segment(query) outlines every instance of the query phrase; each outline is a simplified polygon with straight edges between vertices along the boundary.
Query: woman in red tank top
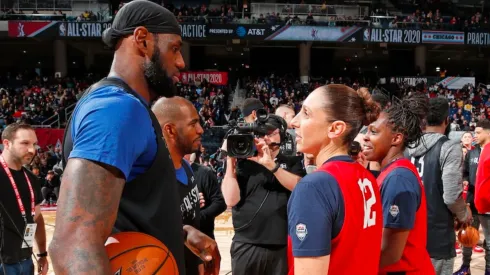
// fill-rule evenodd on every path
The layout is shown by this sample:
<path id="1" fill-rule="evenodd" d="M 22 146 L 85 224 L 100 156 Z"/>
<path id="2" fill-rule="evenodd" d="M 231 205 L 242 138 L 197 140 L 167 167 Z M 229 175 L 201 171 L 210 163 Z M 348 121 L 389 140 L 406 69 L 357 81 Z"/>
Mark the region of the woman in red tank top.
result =
<path id="1" fill-rule="evenodd" d="M 368 91 L 364 89 L 356 91 L 344 85 L 333 84 L 317 88 L 306 99 L 299 114 L 290 123 L 296 130 L 297 151 L 307 154 L 312 154 L 318 167 L 316 171 L 310 173 L 299 182 L 293 190 L 288 205 L 289 259 L 290 274 L 301 275 L 356 274 L 375 275 L 378 271 L 382 230 L 381 196 L 374 176 L 366 169 L 349 156 L 349 148 L 355 137 L 363 125 L 367 125 L 379 116 L 379 108 L 372 100 Z"/>
<path id="2" fill-rule="evenodd" d="M 417 144 L 422 136 L 425 118 L 428 111 L 428 98 L 422 94 L 415 94 L 396 103 L 381 113 L 378 120 L 368 126 L 368 131 L 364 138 L 364 145 L 363 152 L 368 160 L 379 162 L 382 168 L 381 172 L 377 179 L 381 192 L 383 207 L 383 220 L 384 224 L 379 274 L 411 274 L 430 275 L 435 273 L 426 249 L 427 233 L 427 209 L 424 189 L 416 168 L 408 159 L 404 158 L 404 152 L 406 147 Z"/>

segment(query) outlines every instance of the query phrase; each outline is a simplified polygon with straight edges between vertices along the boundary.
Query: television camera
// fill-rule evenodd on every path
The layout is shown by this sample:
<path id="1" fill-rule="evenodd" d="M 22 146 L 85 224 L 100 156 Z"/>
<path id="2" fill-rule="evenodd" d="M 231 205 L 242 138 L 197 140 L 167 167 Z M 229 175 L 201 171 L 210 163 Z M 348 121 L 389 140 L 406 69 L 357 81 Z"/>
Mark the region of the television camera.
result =
<path id="1" fill-rule="evenodd" d="M 255 138 L 263 137 L 268 134 L 277 129 L 280 131 L 281 143 L 277 143 L 281 148 L 281 152 L 286 155 L 291 155 L 294 151 L 294 141 L 291 136 L 286 132 L 287 128 L 287 124 L 283 118 L 272 114 L 270 116 L 265 109 L 258 109 L 256 112 L 257 116 L 257 120 L 253 123 L 237 122 L 231 120 L 228 126 L 230 129 L 227 136 L 227 155 L 231 157 L 240 158 L 249 158 L 257 155 L 257 151 L 255 145 Z"/>

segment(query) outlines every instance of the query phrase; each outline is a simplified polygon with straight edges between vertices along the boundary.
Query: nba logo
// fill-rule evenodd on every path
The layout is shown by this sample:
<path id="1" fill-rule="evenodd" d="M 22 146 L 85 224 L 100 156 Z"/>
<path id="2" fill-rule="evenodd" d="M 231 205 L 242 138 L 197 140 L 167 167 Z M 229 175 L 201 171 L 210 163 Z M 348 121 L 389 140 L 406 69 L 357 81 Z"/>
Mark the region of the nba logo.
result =
<path id="1" fill-rule="evenodd" d="M 24 27 L 23 23 L 18 23 L 18 33 L 17 37 L 24 37 L 25 35 L 24 31 Z"/>
<path id="2" fill-rule="evenodd" d="M 367 29 L 364 30 L 363 37 L 364 41 L 370 41 L 370 29 L 365 28 Z"/>
<path id="3" fill-rule="evenodd" d="M 317 38 L 317 36 L 318 30 L 313 28 L 311 31 L 311 34 L 312 38 Z"/>
<path id="4" fill-rule="evenodd" d="M 59 26 L 59 36 L 66 36 L 66 25 L 64 23 L 60 23 Z"/>

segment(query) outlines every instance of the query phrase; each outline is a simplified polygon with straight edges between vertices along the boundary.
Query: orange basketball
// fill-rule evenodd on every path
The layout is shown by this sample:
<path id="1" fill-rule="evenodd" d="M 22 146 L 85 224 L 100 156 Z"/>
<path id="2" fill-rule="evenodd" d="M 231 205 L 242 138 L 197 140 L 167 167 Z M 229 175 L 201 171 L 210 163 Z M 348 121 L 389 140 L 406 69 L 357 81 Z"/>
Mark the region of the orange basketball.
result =
<path id="1" fill-rule="evenodd" d="M 465 247 L 473 247 L 478 243 L 480 236 L 479 231 L 475 228 L 471 226 L 469 226 L 462 228 L 458 233 L 458 239 L 461 244 Z"/>
<path id="2" fill-rule="evenodd" d="M 172 254 L 164 244 L 152 236 L 136 232 L 123 232 L 112 235 L 107 241 L 105 247 L 110 261 L 112 274 L 124 274 L 145 275 L 149 274 L 172 275 L 179 275 L 177 264 Z"/>

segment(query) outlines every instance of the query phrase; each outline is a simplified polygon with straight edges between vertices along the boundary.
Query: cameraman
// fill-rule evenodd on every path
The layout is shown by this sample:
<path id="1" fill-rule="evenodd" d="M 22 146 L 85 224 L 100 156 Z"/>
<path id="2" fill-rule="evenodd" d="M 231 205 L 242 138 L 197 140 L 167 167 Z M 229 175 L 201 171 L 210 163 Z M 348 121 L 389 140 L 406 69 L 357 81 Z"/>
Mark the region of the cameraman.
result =
<path id="1" fill-rule="evenodd" d="M 287 240 L 287 204 L 291 191 L 305 173 L 303 169 L 300 157 L 282 155 L 280 149 L 281 137 L 285 136 L 287 125 L 283 119 L 271 114 L 266 122 L 271 126 L 271 131 L 262 138 L 256 139 L 256 144 L 258 155 L 248 159 L 239 159 L 227 157 L 225 167 L 225 174 L 222 184 L 222 192 L 227 206 L 232 207 L 232 216 L 235 233 L 231 247 L 232 271 L 234 275 L 248 274 L 261 275 L 280 275 L 287 274 L 287 256 L 286 252 Z M 256 111 L 263 107 L 259 100 L 249 98 L 245 101 L 242 112 L 245 117 L 245 122 L 250 123 L 256 121 Z M 222 147 L 226 149 L 226 140 Z"/>

